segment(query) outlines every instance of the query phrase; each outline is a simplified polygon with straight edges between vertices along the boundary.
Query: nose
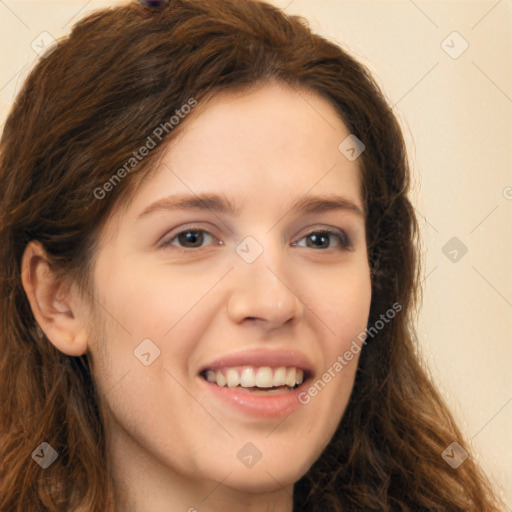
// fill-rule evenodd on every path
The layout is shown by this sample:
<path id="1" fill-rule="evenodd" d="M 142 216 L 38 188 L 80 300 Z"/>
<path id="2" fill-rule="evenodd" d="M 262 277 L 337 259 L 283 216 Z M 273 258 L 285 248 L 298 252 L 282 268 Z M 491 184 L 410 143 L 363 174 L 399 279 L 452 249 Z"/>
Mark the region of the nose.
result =
<path id="1" fill-rule="evenodd" d="M 295 322 L 303 315 L 304 305 L 294 288 L 290 273 L 285 271 L 286 264 L 283 251 L 277 250 L 271 251 L 266 247 L 262 254 L 250 264 L 240 258 L 235 265 L 235 271 L 230 274 L 233 284 L 227 307 L 230 320 L 238 324 L 245 322 L 259 322 L 268 330 L 274 330 L 286 324 Z"/>

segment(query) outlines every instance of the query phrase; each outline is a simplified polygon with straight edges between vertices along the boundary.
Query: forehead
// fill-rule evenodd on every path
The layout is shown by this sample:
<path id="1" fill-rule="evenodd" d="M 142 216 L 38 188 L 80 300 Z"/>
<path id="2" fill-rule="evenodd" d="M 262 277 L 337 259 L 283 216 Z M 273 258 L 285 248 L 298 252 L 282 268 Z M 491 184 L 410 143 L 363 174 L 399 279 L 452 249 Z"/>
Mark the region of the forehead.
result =
<path id="1" fill-rule="evenodd" d="M 197 107 L 183 122 L 180 131 L 168 146 L 155 171 L 146 179 L 142 179 L 127 209 L 128 217 L 132 220 L 150 204 L 172 194 L 200 195 L 206 193 L 215 193 L 233 200 L 240 208 L 249 207 L 251 215 L 257 214 L 262 208 L 277 207 L 290 203 L 309 192 L 320 195 L 341 193 L 364 210 L 360 195 L 360 173 L 358 161 L 350 161 L 339 150 L 339 144 L 349 136 L 349 132 L 333 107 L 327 100 L 318 95 L 303 89 L 295 89 L 279 84 L 267 84 L 251 91 L 224 92 L 216 95 Z"/>
<path id="2" fill-rule="evenodd" d="M 288 86 L 277 82 L 271 82 L 249 90 L 227 91 L 218 93 L 196 108 L 186 121 L 186 126 L 172 144 L 188 150 L 194 147 L 194 153 L 201 152 L 201 146 L 195 146 L 196 140 L 200 138 L 203 143 L 212 143 L 208 150 L 223 154 L 227 158 L 233 155 L 239 155 L 242 150 L 259 149 L 258 154 L 262 156 L 267 152 L 278 147 L 284 150 L 273 156 L 276 158 L 285 156 L 284 151 L 292 149 L 306 155 L 311 152 L 308 148 L 330 150 L 337 149 L 339 136 L 347 137 L 349 133 L 343 122 L 329 101 L 317 94 L 306 89 Z M 231 143 L 231 149 L 227 154 L 224 147 L 215 146 L 218 142 Z M 292 158 L 294 154 L 287 154 L 287 158 Z"/>

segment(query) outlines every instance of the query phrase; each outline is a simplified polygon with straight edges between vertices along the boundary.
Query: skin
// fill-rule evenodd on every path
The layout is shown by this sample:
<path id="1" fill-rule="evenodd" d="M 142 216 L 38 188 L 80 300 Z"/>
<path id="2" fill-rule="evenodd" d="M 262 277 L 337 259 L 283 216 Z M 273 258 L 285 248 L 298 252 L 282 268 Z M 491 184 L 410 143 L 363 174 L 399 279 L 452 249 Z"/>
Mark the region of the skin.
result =
<path id="1" fill-rule="evenodd" d="M 221 355 L 253 348 L 290 349 L 304 353 L 312 363 L 317 380 L 366 328 L 371 300 L 371 282 L 366 250 L 364 217 L 343 209 L 305 215 L 289 209 L 292 201 L 302 195 L 340 194 L 363 209 L 358 161 L 349 161 L 337 148 L 350 133 L 329 103 L 317 95 L 271 83 L 247 94 L 225 93 L 216 96 L 198 113 L 191 114 L 182 133 L 172 142 L 156 172 L 143 181 L 127 208 L 118 211 L 105 226 L 94 267 L 95 313 L 75 285 L 67 286 L 51 273 L 39 244 L 30 243 L 24 254 L 22 279 L 36 319 L 50 341 L 60 350 L 73 356 L 87 352 L 94 363 L 94 377 L 105 399 L 108 460 L 125 510 L 148 511 L 291 511 L 293 484 L 305 474 L 330 440 L 346 408 L 353 386 L 359 353 L 309 402 L 282 419 L 255 418 L 219 402 L 205 387 L 198 373 L 201 367 Z M 242 207 L 239 216 L 199 209 L 159 210 L 137 219 L 144 208 L 174 193 L 195 193 L 220 192 Z M 236 247 L 249 234 L 263 247 L 263 253 L 250 265 L 237 254 Z M 160 349 L 160 356 L 146 367 L 134 355 L 134 351 L 147 337 Z M 320 233 L 328 226 L 346 232 L 352 245 L 347 251 L 334 235 L 315 244 L 310 232 Z M 263 454 L 260 461 L 248 469 L 237 457 L 237 452 L 249 441 Z M 193 228 L 207 231 L 197 244 L 175 237 L 193 223 Z M 172 240 L 165 248 L 160 242 Z"/>

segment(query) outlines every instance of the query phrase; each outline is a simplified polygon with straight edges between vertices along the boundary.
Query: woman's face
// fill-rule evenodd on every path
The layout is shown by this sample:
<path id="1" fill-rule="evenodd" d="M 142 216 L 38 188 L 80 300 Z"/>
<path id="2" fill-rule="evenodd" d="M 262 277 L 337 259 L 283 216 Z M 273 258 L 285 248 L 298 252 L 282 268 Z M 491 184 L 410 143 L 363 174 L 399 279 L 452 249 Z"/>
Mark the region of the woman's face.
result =
<path id="1" fill-rule="evenodd" d="M 331 439 L 349 401 L 359 355 L 352 342 L 367 328 L 371 291 L 358 161 L 346 158 L 337 146 L 350 134 L 329 104 L 317 95 L 269 84 L 253 93 L 218 95 L 200 114 L 185 120 L 184 132 L 173 142 L 156 173 L 144 180 L 127 209 L 116 213 L 105 227 L 94 270 L 95 297 L 102 313 L 94 325 L 106 325 L 101 337 L 88 344 L 96 379 L 109 407 L 110 454 L 119 474 L 136 486 L 145 486 L 144 475 L 151 475 L 151 484 L 165 486 L 172 481 L 199 485 L 207 496 L 219 481 L 227 488 L 250 492 L 267 492 L 289 486 L 303 476 Z M 353 359 L 340 365 L 339 361 L 352 349 Z M 301 380 L 305 381 L 294 390 L 287 386 Z M 319 380 L 316 394 L 307 392 Z"/>

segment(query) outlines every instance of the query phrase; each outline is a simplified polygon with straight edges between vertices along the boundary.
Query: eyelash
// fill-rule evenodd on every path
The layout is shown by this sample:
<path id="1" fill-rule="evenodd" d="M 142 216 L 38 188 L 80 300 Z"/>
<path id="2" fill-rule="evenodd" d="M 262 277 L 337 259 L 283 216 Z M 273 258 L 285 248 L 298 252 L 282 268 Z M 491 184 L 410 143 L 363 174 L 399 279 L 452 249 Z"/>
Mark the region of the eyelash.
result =
<path id="1" fill-rule="evenodd" d="M 308 237 L 314 234 L 326 234 L 334 236 L 338 241 L 341 251 L 352 249 L 352 244 L 349 238 L 344 231 L 339 231 L 332 228 L 322 228 L 320 229 L 313 230 L 305 234 L 300 240 Z M 193 226 L 179 232 L 159 245 L 163 248 L 173 246 L 185 252 L 203 248 L 204 246 L 189 248 L 174 245 L 172 242 L 179 237 L 179 235 L 192 232 L 197 233 L 206 233 L 214 238 L 216 238 L 204 229 L 193 227 Z M 315 250 L 328 250 L 333 248 L 327 247 Z M 293 245 L 298 246 L 295 242 Z"/>

